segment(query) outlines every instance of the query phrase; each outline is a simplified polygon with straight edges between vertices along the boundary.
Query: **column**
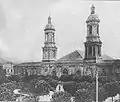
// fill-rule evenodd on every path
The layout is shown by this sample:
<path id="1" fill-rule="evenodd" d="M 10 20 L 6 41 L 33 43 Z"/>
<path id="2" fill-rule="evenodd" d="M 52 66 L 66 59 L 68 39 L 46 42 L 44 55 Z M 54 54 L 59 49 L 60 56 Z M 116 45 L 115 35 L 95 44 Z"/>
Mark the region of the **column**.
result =
<path id="1" fill-rule="evenodd" d="M 48 59 L 50 59 L 50 48 L 48 51 Z"/>
<path id="2" fill-rule="evenodd" d="M 97 46 L 95 46 L 95 56 L 97 56 Z"/>
<path id="3" fill-rule="evenodd" d="M 45 32 L 45 42 L 47 42 L 47 34 Z"/>
<path id="4" fill-rule="evenodd" d="M 87 59 L 89 55 L 88 54 L 89 50 L 87 45 Z"/>
<path id="5" fill-rule="evenodd" d="M 92 57 L 94 55 L 93 50 L 94 52 L 94 48 L 93 47 L 95 46 L 92 46 Z"/>
<path id="6" fill-rule="evenodd" d="M 97 33 L 99 36 L 99 25 L 97 25 Z"/>
<path id="7" fill-rule="evenodd" d="M 96 46 L 96 56 L 98 56 L 98 46 Z"/>
<path id="8" fill-rule="evenodd" d="M 53 57 L 55 60 L 55 50 L 53 50 Z"/>
<path id="9" fill-rule="evenodd" d="M 87 24 L 87 37 L 89 34 L 89 26 Z"/>
<path id="10" fill-rule="evenodd" d="M 87 47 L 85 47 L 85 59 L 87 56 Z"/>
<path id="11" fill-rule="evenodd" d="M 99 56 L 101 56 L 101 47 L 99 45 L 98 49 L 99 47 Z"/>
<path id="12" fill-rule="evenodd" d="M 54 32 L 53 35 L 53 42 L 55 42 Z"/>
<path id="13" fill-rule="evenodd" d="M 95 46 L 93 46 L 93 56 L 95 56 Z"/>
<path id="14" fill-rule="evenodd" d="M 44 51 L 44 47 L 43 50 L 43 60 L 45 58 Z"/>

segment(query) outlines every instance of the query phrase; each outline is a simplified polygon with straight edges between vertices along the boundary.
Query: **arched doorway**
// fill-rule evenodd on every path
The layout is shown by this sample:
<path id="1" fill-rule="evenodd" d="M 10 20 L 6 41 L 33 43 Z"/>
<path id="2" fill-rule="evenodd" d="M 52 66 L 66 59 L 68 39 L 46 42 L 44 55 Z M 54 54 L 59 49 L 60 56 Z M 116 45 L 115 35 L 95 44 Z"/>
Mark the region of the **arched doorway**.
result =
<path id="1" fill-rule="evenodd" d="M 56 71 L 54 69 L 52 72 L 52 76 L 56 76 Z"/>
<path id="2" fill-rule="evenodd" d="M 81 71 L 79 70 L 77 70 L 76 73 L 77 76 L 81 76 Z"/>
<path id="3" fill-rule="evenodd" d="M 69 75 L 68 74 L 68 69 L 66 68 L 63 69 L 63 74 Z"/>

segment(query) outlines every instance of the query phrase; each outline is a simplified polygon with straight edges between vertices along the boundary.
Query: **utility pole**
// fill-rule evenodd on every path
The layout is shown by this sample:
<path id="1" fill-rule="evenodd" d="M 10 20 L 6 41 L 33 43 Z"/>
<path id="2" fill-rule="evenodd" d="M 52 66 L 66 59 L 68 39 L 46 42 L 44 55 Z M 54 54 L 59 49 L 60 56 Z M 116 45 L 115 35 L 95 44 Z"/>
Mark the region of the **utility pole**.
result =
<path id="1" fill-rule="evenodd" d="M 98 74 L 97 61 L 97 56 L 96 59 L 96 102 L 98 102 L 98 93 L 99 89 L 97 88 L 99 87 L 98 84 Z"/>
<path id="2" fill-rule="evenodd" d="M 98 74 L 97 65 L 96 67 L 96 102 L 98 102 L 98 90 L 99 92 L 98 87 Z"/>

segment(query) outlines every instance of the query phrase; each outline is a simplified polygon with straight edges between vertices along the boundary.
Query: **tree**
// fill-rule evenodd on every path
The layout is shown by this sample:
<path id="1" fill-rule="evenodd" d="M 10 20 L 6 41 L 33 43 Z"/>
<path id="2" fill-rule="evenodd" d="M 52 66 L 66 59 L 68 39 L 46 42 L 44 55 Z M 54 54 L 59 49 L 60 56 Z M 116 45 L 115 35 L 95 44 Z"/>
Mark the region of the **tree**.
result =
<path id="1" fill-rule="evenodd" d="M 22 81 L 26 82 L 30 82 L 30 81 L 38 78 L 38 76 L 37 75 L 33 75 L 27 76 L 26 74 L 26 76 L 22 78 Z"/>
<path id="2" fill-rule="evenodd" d="M 95 84 L 94 83 L 90 83 L 86 81 L 84 82 L 77 83 L 76 87 L 78 88 L 76 90 L 82 89 L 86 89 L 91 90 L 95 87 Z"/>
<path id="3" fill-rule="evenodd" d="M 105 90 L 103 86 L 101 87 L 99 87 L 98 90 L 98 100 L 101 102 L 105 100 L 106 99 L 105 94 Z M 91 92 L 92 99 L 95 101 L 96 101 L 96 89 L 94 87 Z"/>
<path id="4" fill-rule="evenodd" d="M 119 82 L 109 82 L 111 83 L 106 83 L 104 86 L 104 88 L 106 92 L 106 97 L 114 97 L 116 94 L 120 93 L 120 86 Z M 112 98 L 112 99 L 113 99 L 114 98 Z"/>
<path id="5" fill-rule="evenodd" d="M 90 95 L 91 95 L 89 90 L 87 89 L 80 89 L 78 90 L 77 90 L 75 94 L 75 98 L 76 102 L 92 102 L 92 99 Z"/>
<path id="6" fill-rule="evenodd" d="M 69 93 L 73 96 L 75 94 L 77 87 L 77 83 L 75 82 L 66 82 L 64 85 L 64 87 L 65 91 Z"/>
<path id="7" fill-rule="evenodd" d="M 66 75 L 62 75 L 59 79 L 60 81 L 69 82 L 67 81 L 72 81 L 73 77 L 74 76 L 70 75 L 64 74 Z"/>
<path id="8" fill-rule="evenodd" d="M 56 88 L 56 87 L 58 84 L 58 80 L 54 80 L 54 79 L 48 83 L 52 86 L 50 87 Z"/>
<path id="9" fill-rule="evenodd" d="M 71 102 L 70 98 L 71 100 L 71 94 L 66 92 L 60 92 L 58 93 L 54 93 L 53 97 L 52 95 L 53 101 L 51 102 Z"/>
<path id="10" fill-rule="evenodd" d="M 15 82 L 4 83 L 0 85 L 0 100 L 3 101 L 7 101 L 5 100 L 10 101 L 15 101 L 16 100 L 16 96 L 17 97 L 20 95 L 16 95 L 12 92 L 16 89 L 20 89 L 24 90 L 25 88 L 23 84 L 24 83 L 18 83 L 14 81 Z M 27 88 L 26 87 L 26 89 L 27 89 Z"/>
<path id="11" fill-rule="evenodd" d="M 8 82 L 8 78 L 7 80 L 5 69 L 4 71 L 2 67 L 0 67 L 0 84 L 5 83 L 3 82 Z"/>
<path id="12" fill-rule="evenodd" d="M 88 81 L 86 82 L 92 83 L 93 81 L 93 77 L 89 76 L 90 75 L 86 76 L 81 76 L 81 77 L 76 74 L 76 75 L 73 76 L 73 81 L 75 81 L 79 83 L 79 82 L 83 82 Z"/>
<path id="13" fill-rule="evenodd" d="M 8 77 L 9 80 L 19 82 L 20 81 L 20 77 L 17 75 L 12 75 Z"/>
<path id="14" fill-rule="evenodd" d="M 41 80 L 35 79 L 31 81 L 30 84 L 30 88 L 29 88 L 31 93 L 38 94 L 48 94 L 50 90 L 54 90 L 54 88 L 50 86 L 50 84 L 44 80 Z"/>
<path id="15" fill-rule="evenodd" d="M 83 82 L 86 81 L 92 83 L 93 81 L 93 77 L 92 77 L 88 75 L 86 76 L 82 76 L 82 80 Z"/>
<path id="16" fill-rule="evenodd" d="M 103 85 L 107 83 L 114 82 L 116 81 L 112 80 L 114 79 L 107 76 L 99 76 L 99 79 L 98 79 L 100 83 L 104 84 Z"/>

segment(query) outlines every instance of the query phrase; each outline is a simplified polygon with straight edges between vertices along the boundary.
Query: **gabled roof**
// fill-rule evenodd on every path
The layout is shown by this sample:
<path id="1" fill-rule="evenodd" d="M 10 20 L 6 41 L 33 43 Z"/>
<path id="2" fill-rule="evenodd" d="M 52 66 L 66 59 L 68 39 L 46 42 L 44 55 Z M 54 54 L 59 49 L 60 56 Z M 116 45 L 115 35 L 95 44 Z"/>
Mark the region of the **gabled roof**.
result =
<path id="1" fill-rule="evenodd" d="M 83 58 L 83 52 L 79 50 L 75 50 L 75 51 L 68 54 L 64 56 L 57 60 L 57 61 L 68 60 L 83 60 L 84 56 Z"/>
<path id="2" fill-rule="evenodd" d="M 79 60 L 83 60 L 84 58 L 84 51 L 79 50 L 75 50 L 75 51 L 68 54 L 64 56 L 57 60 L 58 61 L 68 61 Z M 102 60 L 113 60 L 115 59 L 105 54 L 102 55 Z"/>
<path id="3" fill-rule="evenodd" d="M 22 63 L 15 65 L 18 66 L 37 66 L 41 65 L 41 62 L 24 62 L 26 63 Z"/>
<path id="4" fill-rule="evenodd" d="M 115 59 L 105 54 L 102 56 L 102 60 L 113 60 Z"/>

